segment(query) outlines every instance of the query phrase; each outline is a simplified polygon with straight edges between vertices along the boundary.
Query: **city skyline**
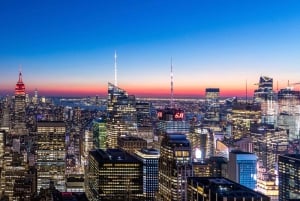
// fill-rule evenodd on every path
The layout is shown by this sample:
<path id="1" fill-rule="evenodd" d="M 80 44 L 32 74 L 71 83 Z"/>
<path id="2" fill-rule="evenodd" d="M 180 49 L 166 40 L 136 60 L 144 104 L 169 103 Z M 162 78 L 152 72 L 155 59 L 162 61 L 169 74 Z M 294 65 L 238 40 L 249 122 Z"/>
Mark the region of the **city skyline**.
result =
<path id="1" fill-rule="evenodd" d="M 19 68 L 21 68 L 27 93 L 32 93 L 37 88 L 40 95 L 93 96 L 106 96 L 108 82 L 114 83 L 114 55 L 117 51 L 117 73 L 119 87 L 138 97 L 151 96 L 170 96 L 170 79 L 171 57 L 174 77 L 174 97 L 191 96 L 196 97 L 203 96 L 206 88 L 214 87 L 219 88 L 221 96 L 245 96 L 247 81 L 248 96 L 252 95 L 260 76 L 268 76 L 274 78 L 274 89 L 287 87 L 288 83 L 299 83 L 300 41 L 299 35 L 300 27 L 300 2 L 296 1 L 280 2 L 282 1 L 253 1 L 249 2 L 231 1 L 166 1 L 162 2 L 116 1 L 107 2 L 99 1 L 84 2 L 80 1 L 45 1 L 41 2 L 29 1 L 5 1 L 0 3 L 0 22 L 2 29 L 0 33 L 0 95 L 12 94 L 18 78 Z"/>

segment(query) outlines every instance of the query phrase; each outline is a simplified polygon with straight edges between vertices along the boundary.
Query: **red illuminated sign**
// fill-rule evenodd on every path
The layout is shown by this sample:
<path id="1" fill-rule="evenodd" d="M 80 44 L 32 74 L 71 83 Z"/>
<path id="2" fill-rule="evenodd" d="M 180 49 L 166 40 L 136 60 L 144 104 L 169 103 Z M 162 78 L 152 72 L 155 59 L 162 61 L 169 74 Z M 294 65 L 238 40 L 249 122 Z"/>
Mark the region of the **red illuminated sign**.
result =
<path id="1" fill-rule="evenodd" d="M 163 114 L 162 111 L 158 111 L 160 112 L 157 112 L 157 116 L 158 118 L 162 118 Z"/>
<path id="2" fill-rule="evenodd" d="M 182 112 L 176 112 L 174 116 L 175 119 L 183 119 L 184 115 L 184 113 Z"/>

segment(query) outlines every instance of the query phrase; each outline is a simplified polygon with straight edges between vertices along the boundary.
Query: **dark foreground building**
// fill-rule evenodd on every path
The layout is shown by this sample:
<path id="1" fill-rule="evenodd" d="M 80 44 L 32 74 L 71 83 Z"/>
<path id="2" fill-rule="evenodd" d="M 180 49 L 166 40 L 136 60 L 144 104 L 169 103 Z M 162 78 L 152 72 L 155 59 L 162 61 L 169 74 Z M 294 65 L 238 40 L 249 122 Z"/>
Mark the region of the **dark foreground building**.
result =
<path id="1" fill-rule="evenodd" d="M 300 200 L 300 154 L 288 154 L 284 155 L 279 155 L 278 159 L 279 173 L 279 201 L 285 201 L 294 200 L 292 201 Z"/>
<path id="2" fill-rule="evenodd" d="M 89 152 L 88 166 L 86 184 L 85 188 L 87 197 L 88 197 L 89 201 L 96 201 L 100 200 L 105 201 L 111 201 L 138 200 L 142 200 L 143 196 L 143 180 L 142 171 L 143 166 L 142 162 L 137 159 L 131 155 L 119 149 L 108 149 L 106 150 L 98 149 Z"/>
<path id="3" fill-rule="evenodd" d="M 187 196 L 187 200 L 192 201 L 270 201 L 269 197 L 248 188 L 237 183 L 227 179 L 223 177 L 189 177 L 188 179 Z"/>

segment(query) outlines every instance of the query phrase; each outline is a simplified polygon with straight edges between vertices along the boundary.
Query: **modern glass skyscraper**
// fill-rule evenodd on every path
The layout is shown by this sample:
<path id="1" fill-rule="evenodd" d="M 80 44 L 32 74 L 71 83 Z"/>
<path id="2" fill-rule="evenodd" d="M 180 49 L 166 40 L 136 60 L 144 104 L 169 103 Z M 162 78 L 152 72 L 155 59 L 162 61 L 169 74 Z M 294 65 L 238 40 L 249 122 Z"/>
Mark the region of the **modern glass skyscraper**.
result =
<path id="1" fill-rule="evenodd" d="M 278 159 L 279 171 L 279 201 L 296 200 L 300 199 L 300 154 L 288 154 L 284 155 L 280 155 Z"/>
<path id="2" fill-rule="evenodd" d="M 159 188 L 158 193 L 157 200 L 162 201 L 186 201 L 187 199 L 186 191 L 187 187 L 187 177 L 192 176 L 191 146 L 189 141 L 184 134 L 178 134 L 174 133 L 172 134 L 166 134 L 162 141 L 160 150 L 159 167 Z"/>
<path id="3" fill-rule="evenodd" d="M 257 161 L 257 157 L 255 154 L 236 150 L 229 153 L 228 174 L 229 179 L 230 179 L 253 190 L 256 188 L 256 176 L 257 172 L 256 167 Z"/>
<path id="4" fill-rule="evenodd" d="M 145 198 L 145 201 L 153 201 L 155 197 L 155 193 L 157 192 L 158 188 L 158 163 L 159 157 L 160 155 L 158 150 L 145 148 L 138 151 L 136 151 L 135 155 L 139 160 L 143 162 L 143 194 Z"/>
<path id="5" fill-rule="evenodd" d="M 108 89 L 107 110 L 108 114 L 107 125 L 107 148 L 117 148 L 117 138 L 121 135 L 129 135 L 133 136 L 137 134 L 137 125 L 136 104 L 136 100 L 134 95 L 128 95 L 126 91 L 108 82 Z"/>

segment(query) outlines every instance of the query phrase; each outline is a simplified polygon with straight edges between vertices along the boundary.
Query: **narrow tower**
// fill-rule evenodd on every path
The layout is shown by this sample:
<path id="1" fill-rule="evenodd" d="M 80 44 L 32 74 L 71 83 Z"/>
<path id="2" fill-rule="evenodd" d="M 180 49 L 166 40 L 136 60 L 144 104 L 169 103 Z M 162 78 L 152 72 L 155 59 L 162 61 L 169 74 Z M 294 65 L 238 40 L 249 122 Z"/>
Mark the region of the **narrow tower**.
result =
<path id="1" fill-rule="evenodd" d="M 114 60 L 115 58 L 114 65 L 114 84 L 117 88 L 117 54 L 115 50 Z"/>
<path id="2" fill-rule="evenodd" d="M 171 81 L 171 108 L 174 108 L 174 99 L 173 84 L 173 71 L 172 60 L 172 56 L 171 59 L 171 75 L 170 73 Z"/>
<path id="3" fill-rule="evenodd" d="M 26 97 L 25 90 L 25 85 L 23 82 L 22 77 L 22 73 L 23 72 L 19 71 L 19 78 L 17 83 L 15 87 L 14 106 L 14 111 L 12 125 L 12 129 L 13 129 L 12 133 L 19 135 L 21 135 L 25 134 L 26 125 L 25 116 L 26 100 L 25 102 Z"/>

